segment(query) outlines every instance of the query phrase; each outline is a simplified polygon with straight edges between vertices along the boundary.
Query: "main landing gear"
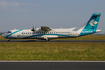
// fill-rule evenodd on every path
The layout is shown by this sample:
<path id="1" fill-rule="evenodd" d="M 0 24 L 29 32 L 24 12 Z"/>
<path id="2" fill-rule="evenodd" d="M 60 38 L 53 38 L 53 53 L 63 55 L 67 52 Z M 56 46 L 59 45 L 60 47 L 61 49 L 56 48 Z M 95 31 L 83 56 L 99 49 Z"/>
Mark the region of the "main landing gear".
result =
<path id="1" fill-rule="evenodd" d="M 50 39 L 46 38 L 45 39 L 46 42 L 50 41 Z"/>
<path id="2" fill-rule="evenodd" d="M 51 40 L 48 39 L 44 41 L 48 42 Z"/>

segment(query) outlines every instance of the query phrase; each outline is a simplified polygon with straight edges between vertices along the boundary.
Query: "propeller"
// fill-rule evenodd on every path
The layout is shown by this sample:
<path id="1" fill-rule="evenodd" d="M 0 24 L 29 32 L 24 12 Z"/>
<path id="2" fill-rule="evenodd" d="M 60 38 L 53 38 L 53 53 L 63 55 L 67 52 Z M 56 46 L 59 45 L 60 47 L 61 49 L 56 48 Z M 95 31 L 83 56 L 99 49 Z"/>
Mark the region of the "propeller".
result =
<path id="1" fill-rule="evenodd" d="M 33 24 L 33 29 L 32 27 L 31 31 L 35 31 L 34 26 Z M 36 28 L 36 27 L 35 26 L 35 28 Z"/>

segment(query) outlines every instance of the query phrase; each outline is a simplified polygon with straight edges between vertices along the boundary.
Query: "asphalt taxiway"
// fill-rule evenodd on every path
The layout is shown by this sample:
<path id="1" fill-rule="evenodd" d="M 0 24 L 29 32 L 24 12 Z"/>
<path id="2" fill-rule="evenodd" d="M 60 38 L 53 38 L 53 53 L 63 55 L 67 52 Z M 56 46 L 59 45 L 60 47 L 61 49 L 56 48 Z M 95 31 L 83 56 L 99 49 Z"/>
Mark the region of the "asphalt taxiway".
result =
<path id="1" fill-rule="evenodd" d="M 1 60 L 0 65 L 0 70 L 105 70 L 105 62 L 101 61 L 8 61 L 10 62 L 6 61 L 4 61 L 2 62 Z"/>
<path id="2" fill-rule="evenodd" d="M 93 43 L 91 42 L 96 43 L 105 43 L 105 40 L 51 40 L 48 42 L 84 42 L 87 43 L 85 42 L 89 43 Z M 11 41 L 4 40 L 0 40 L 0 42 L 47 42 L 44 40 L 9 40 Z"/>

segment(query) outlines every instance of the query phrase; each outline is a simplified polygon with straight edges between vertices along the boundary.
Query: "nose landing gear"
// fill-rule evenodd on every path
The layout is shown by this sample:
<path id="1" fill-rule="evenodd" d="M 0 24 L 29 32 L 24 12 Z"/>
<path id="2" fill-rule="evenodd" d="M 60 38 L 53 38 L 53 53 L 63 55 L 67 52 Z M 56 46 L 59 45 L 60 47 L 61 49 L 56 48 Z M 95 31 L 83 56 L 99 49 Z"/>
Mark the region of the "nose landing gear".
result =
<path id="1" fill-rule="evenodd" d="M 10 41 L 10 39 L 7 39 L 7 41 Z"/>

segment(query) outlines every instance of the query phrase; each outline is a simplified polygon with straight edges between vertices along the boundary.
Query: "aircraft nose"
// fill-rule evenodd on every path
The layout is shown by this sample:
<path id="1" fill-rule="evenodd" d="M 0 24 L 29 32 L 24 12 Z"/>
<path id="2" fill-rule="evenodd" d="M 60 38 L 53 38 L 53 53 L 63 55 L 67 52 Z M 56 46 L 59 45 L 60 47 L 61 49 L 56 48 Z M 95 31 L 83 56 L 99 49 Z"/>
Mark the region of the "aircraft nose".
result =
<path id="1" fill-rule="evenodd" d="M 2 34 L 3 37 L 6 38 L 6 34 Z"/>

